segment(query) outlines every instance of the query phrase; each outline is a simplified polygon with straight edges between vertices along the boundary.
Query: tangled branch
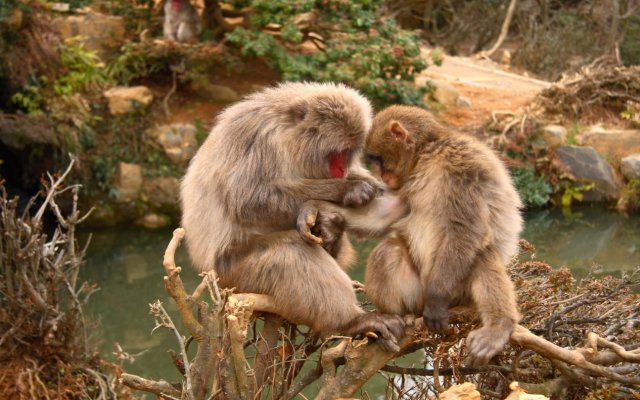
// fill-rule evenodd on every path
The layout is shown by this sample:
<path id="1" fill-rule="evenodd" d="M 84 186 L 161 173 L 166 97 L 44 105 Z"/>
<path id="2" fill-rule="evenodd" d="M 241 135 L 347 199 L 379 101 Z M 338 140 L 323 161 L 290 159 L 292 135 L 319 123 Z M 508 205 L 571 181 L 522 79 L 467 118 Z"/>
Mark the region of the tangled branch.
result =
<path id="1" fill-rule="evenodd" d="M 622 393 L 640 385 L 640 349 L 637 330 L 639 297 L 630 290 L 640 282 L 640 271 L 622 279 L 593 280 L 576 289 L 572 289 L 572 277 L 563 269 L 553 271 L 546 264 L 536 261 L 524 261 L 513 264 L 512 277 L 518 288 L 526 328 L 519 324 L 511 337 L 511 345 L 488 366 L 474 369 L 464 367 L 465 337 L 477 321 L 476 313 L 467 308 L 451 309 L 453 333 L 448 336 L 435 336 L 424 327 L 421 318 L 409 319 L 397 353 L 386 352 L 369 338 L 329 338 L 323 342 L 310 331 L 305 332 L 275 316 L 277 310 L 269 296 L 253 294 L 235 294 L 218 288 L 214 272 L 208 272 L 192 294 L 187 293 L 180 278 L 181 268 L 175 265 L 175 252 L 184 236 L 184 230 L 177 229 L 164 255 L 165 287 L 178 306 L 178 311 L 198 347 L 197 354 L 190 362 L 174 325 L 160 308 L 152 312 L 160 319 L 159 326 L 168 327 L 176 333 L 184 366 L 182 384 L 172 386 L 163 381 L 152 381 L 128 374 L 122 374 L 122 382 L 133 388 L 176 398 L 202 399 L 220 394 L 229 399 L 246 399 L 270 393 L 271 397 L 290 400 L 306 387 L 320 378 L 321 384 L 317 399 L 352 397 L 373 376 L 381 371 L 411 377 L 416 382 L 415 397 L 420 393 L 442 392 L 463 382 L 473 381 L 483 393 L 502 399 L 509 393 L 509 382 L 518 380 L 517 390 L 540 390 L 541 380 L 556 388 L 574 387 L 576 394 L 615 383 Z M 389 364 L 395 359 L 423 348 L 431 360 L 429 368 L 402 367 Z M 251 317 L 269 313 L 259 334 L 255 325 L 249 330 Z M 256 345 L 256 355 L 252 365 L 245 349 Z M 206 291 L 210 294 L 214 306 L 199 300 Z M 304 374 L 300 373 L 305 363 L 316 364 Z M 581 328 L 568 331 L 564 328 L 570 325 Z M 532 245 L 523 243 L 523 247 L 532 251 Z M 402 391 L 390 380 L 394 391 Z M 538 336 L 534 332 L 544 333 L 547 337 Z M 406 390 L 403 395 L 412 397 Z M 583 319 L 574 318 L 579 313 Z"/>

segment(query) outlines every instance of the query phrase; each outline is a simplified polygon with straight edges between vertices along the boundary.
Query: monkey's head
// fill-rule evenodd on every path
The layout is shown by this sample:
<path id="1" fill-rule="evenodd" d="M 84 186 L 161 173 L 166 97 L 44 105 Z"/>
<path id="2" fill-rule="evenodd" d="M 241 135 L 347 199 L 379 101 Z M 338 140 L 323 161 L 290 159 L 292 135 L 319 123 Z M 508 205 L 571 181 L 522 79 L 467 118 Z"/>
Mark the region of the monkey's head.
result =
<path id="1" fill-rule="evenodd" d="M 281 91 L 281 99 L 285 108 L 281 114 L 290 128 L 285 131 L 285 140 L 288 156 L 293 158 L 293 167 L 300 176 L 307 178 L 343 178 L 347 175 L 351 165 L 359 156 L 363 149 L 366 135 L 370 128 L 372 119 L 372 108 L 367 99 L 355 90 L 340 84 L 326 83 L 286 83 L 273 90 Z"/>
<path id="2" fill-rule="evenodd" d="M 373 172 L 380 176 L 385 183 L 392 189 L 399 189 L 410 175 L 417 160 L 419 144 L 442 133 L 442 128 L 433 118 L 429 112 L 419 107 L 394 105 L 383 110 L 376 115 L 373 121 L 372 127 L 366 142 L 366 157 L 370 163 Z"/>

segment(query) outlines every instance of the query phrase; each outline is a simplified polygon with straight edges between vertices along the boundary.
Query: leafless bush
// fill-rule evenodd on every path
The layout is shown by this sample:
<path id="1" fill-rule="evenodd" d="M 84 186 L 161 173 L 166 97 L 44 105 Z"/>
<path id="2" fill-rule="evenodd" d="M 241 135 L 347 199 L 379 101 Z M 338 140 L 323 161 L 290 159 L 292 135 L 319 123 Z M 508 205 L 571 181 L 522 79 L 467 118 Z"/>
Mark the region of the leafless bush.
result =
<path id="1" fill-rule="evenodd" d="M 106 366 L 91 349 L 87 341 L 87 330 L 83 307 L 96 288 L 78 280 L 79 269 L 83 261 L 85 249 L 79 249 L 74 229 L 84 218 L 77 209 L 78 185 L 63 186 L 63 181 L 74 165 L 73 159 L 66 171 L 57 179 L 50 175 L 39 207 L 35 209 L 34 198 L 20 214 L 18 207 L 18 198 L 9 199 L 3 187 L 0 188 L 0 303 L 0 398 L 13 399 L 93 398 L 116 399 L 117 395 L 112 383 L 104 371 Z M 44 233 L 42 219 L 46 211 L 54 214 L 58 225 L 50 236 Z M 65 217 L 56 201 L 63 194 L 72 195 L 72 211 Z"/>

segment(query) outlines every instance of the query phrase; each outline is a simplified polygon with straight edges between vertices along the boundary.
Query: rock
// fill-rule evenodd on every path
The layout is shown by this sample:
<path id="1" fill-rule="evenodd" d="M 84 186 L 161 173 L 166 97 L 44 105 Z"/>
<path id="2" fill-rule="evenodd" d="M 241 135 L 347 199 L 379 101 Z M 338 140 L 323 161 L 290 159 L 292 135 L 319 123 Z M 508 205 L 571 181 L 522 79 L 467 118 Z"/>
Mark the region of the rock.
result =
<path id="1" fill-rule="evenodd" d="M 117 167 L 115 178 L 114 186 L 118 193 L 118 202 L 130 202 L 137 199 L 143 181 L 142 176 L 142 169 L 139 165 L 122 162 L 120 162 Z"/>
<path id="2" fill-rule="evenodd" d="M 135 223 L 146 228 L 155 229 L 164 227 L 168 225 L 172 221 L 167 215 L 153 213 L 149 213 L 145 215 Z"/>
<path id="3" fill-rule="evenodd" d="M 563 126 L 557 125 L 548 125 L 542 128 L 542 138 L 548 147 L 555 148 L 566 143 L 567 135 L 567 130 Z"/>
<path id="4" fill-rule="evenodd" d="M 47 116 L 34 114 L 8 114 L 0 112 L 0 141 L 6 145 L 15 149 L 22 150 L 31 145 L 50 145 L 56 147 L 60 146 L 60 141 L 56 132 L 55 126 Z"/>
<path id="5" fill-rule="evenodd" d="M 615 163 L 619 162 L 625 156 L 636 153 L 640 153 L 640 130 L 607 130 L 600 127 L 594 127 L 580 136 L 580 144 L 593 147 L 599 153 L 606 156 L 610 160 Z"/>
<path id="6" fill-rule="evenodd" d="M 569 145 L 562 145 L 556 151 L 556 160 L 553 164 L 559 169 L 560 174 L 566 174 L 578 183 L 585 184 L 593 184 L 595 188 L 584 192 L 584 201 L 589 202 L 593 202 L 606 201 L 618 198 L 620 193 L 618 185 L 615 179 L 613 170 L 607 161 L 603 158 L 591 147 L 584 147 Z"/>
<path id="7" fill-rule="evenodd" d="M 144 86 L 136 86 L 134 87 L 115 87 L 108 90 L 103 93 L 108 100 L 109 110 L 112 115 L 118 115 L 125 114 L 141 107 L 145 107 L 153 101 L 153 95 L 148 87 Z"/>
<path id="8" fill-rule="evenodd" d="M 198 142 L 196 136 L 197 129 L 193 124 L 175 123 L 176 124 L 163 125 L 153 129 L 148 132 L 148 136 L 161 146 L 167 156 L 173 164 L 181 166 L 186 166 L 195 153 L 198 147 Z"/>
<path id="9" fill-rule="evenodd" d="M 201 97 L 210 101 L 222 103 L 232 103 L 241 99 L 241 96 L 233 89 L 227 86 L 215 84 L 211 83 L 208 76 L 203 74 L 193 75 L 190 85 L 191 90 L 197 93 Z"/>
<path id="10" fill-rule="evenodd" d="M 459 92 L 452 86 L 443 82 L 437 81 L 432 81 L 431 83 L 433 88 L 432 92 L 428 94 L 437 102 L 446 107 L 458 106 L 458 100 L 460 96 Z"/>
<path id="11" fill-rule="evenodd" d="M 510 66 L 511 64 L 512 57 L 511 52 L 505 49 L 505 50 L 502 51 L 501 60 L 501 62 L 503 65 Z"/>
<path id="12" fill-rule="evenodd" d="M 456 105 L 461 108 L 471 108 L 472 104 L 471 100 L 468 98 L 463 96 L 459 96 L 456 102 Z"/>
<path id="13" fill-rule="evenodd" d="M 626 157 L 622 158 L 620 168 L 623 176 L 628 180 L 640 179 L 640 153 L 635 153 L 637 154 L 632 154 Z"/>
<path id="14" fill-rule="evenodd" d="M 175 211 L 177 211 L 179 206 L 179 198 L 180 182 L 178 178 L 172 177 L 159 177 L 146 180 L 145 181 L 142 186 L 143 199 L 152 207 L 156 210 L 166 211 L 170 215 Z"/>
<path id="15" fill-rule="evenodd" d="M 56 18 L 53 21 L 54 26 L 60 33 L 63 39 L 80 36 L 85 48 L 90 51 L 95 51 L 100 58 L 105 59 L 111 54 L 119 50 L 125 40 L 125 25 L 123 17 L 107 15 L 92 11 L 82 15 L 73 15 Z"/>
<path id="16" fill-rule="evenodd" d="M 466 383 L 455 385 L 451 387 L 439 395 L 439 400 L 481 400 L 480 393 L 476 390 L 476 386 L 470 382 L 466 382 Z"/>
<path id="17" fill-rule="evenodd" d="M 518 382 L 513 381 L 508 387 L 513 391 L 509 395 L 505 400 L 549 400 L 549 398 L 543 395 L 537 394 L 530 394 L 525 391 L 521 388 L 519 386 Z"/>

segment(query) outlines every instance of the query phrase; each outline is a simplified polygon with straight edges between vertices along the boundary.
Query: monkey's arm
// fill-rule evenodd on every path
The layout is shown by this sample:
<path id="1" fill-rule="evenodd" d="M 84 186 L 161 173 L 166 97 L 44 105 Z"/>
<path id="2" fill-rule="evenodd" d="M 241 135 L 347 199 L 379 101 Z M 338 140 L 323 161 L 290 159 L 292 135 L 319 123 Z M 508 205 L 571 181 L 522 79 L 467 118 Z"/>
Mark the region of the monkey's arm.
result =
<path id="1" fill-rule="evenodd" d="M 253 226 L 266 226 L 270 229 L 292 229 L 295 225 L 302 205 L 308 200 L 323 200 L 343 204 L 350 207 L 358 207 L 368 203 L 375 197 L 379 189 L 377 182 L 370 180 L 346 179 L 299 179 L 295 180 L 284 180 L 265 182 L 245 188 L 241 185 L 237 185 L 229 190 L 229 200 L 226 205 L 238 221 L 245 221 Z M 256 179 L 247 177 L 247 180 Z"/>
<path id="2" fill-rule="evenodd" d="M 372 178 L 366 177 L 355 177 L 344 179 L 302 179 L 298 180 L 294 183 L 290 182 L 285 182 L 281 184 L 281 188 L 297 199 L 302 199 L 303 201 L 316 200 L 322 200 L 342 204 L 348 207 L 360 207 L 372 201 L 381 188 L 380 184 Z"/>
<path id="3" fill-rule="evenodd" d="M 357 235 L 369 237 L 379 237 L 387 233 L 392 225 L 407 214 L 408 209 L 406 204 L 398 196 L 391 194 L 384 194 L 377 197 L 369 204 L 360 208 L 346 208 L 330 202 L 313 200 L 304 203 L 298 216 L 297 227 L 302 236 L 308 241 L 314 243 L 323 243 L 334 238 L 337 230 L 334 226 L 341 229 L 356 233 Z"/>

